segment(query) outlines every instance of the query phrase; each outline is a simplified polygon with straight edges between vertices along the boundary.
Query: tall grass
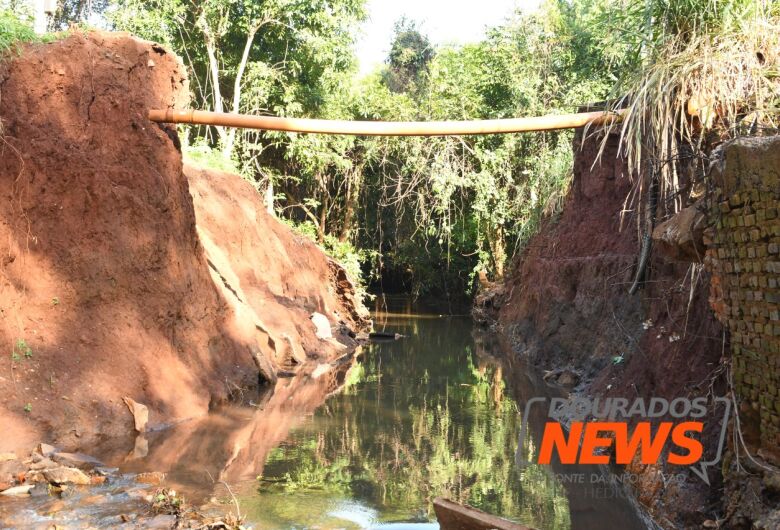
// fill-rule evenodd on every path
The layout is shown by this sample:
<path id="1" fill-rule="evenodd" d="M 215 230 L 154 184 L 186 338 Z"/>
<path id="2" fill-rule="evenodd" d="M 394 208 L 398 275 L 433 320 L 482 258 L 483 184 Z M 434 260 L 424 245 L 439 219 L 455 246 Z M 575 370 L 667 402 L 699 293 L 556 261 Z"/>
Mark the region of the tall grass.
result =
<path id="1" fill-rule="evenodd" d="M 9 9 L 2 9 L 0 6 L 0 58 L 11 52 L 17 47 L 19 43 L 26 42 L 35 41 L 38 37 L 33 30 L 32 23 L 28 18 L 20 15 Z"/>
<path id="2" fill-rule="evenodd" d="M 624 42 L 629 42 L 636 55 L 634 65 L 619 82 L 616 89 L 621 95 L 613 101 L 614 108 L 628 108 L 624 121 L 611 127 L 621 134 L 621 148 L 635 174 L 639 174 L 649 160 L 656 169 L 661 197 L 674 198 L 678 208 L 684 205 L 685 199 L 679 196 L 681 185 L 677 161 L 685 148 L 696 155 L 706 152 L 706 139 L 720 141 L 760 126 L 775 128 L 778 123 L 780 104 L 780 2 L 765 0 L 647 0 L 643 2 L 627 1 L 612 14 L 610 24 L 621 31 Z M 638 183 L 640 193 L 643 184 L 641 178 Z"/>
<path id="3" fill-rule="evenodd" d="M 31 23 L 27 23 L 20 15 L 9 9 L 5 9 L 0 3 L 0 61 L 17 47 L 20 42 L 35 40 L 36 36 L 33 30 Z M 3 134 L 3 128 L 2 121 L 0 121 L 0 139 Z M 2 97 L 2 93 L 0 93 L 0 98 Z"/>

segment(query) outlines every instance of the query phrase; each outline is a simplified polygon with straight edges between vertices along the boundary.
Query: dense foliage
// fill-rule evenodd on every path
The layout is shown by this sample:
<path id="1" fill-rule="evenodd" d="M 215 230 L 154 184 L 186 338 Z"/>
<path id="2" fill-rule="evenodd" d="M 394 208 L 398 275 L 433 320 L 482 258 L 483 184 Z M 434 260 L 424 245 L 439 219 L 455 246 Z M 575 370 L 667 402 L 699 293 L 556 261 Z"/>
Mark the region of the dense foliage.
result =
<path id="1" fill-rule="evenodd" d="M 684 158 L 696 159 L 697 173 L 704 174 L 708 165 L 706 158 L 707 147 L 741 134 L 756 134 L 761 127 L 776 131 L 780 106 L 780 3 L 770 0 L 654 0 L 641 7 L 632 1 L 617 2 L 615 17 L 616 26 L 625 28 L 618 36 L 632 55 L 632 67 L 623 70 L 615 88 L 615 107 L 628 109 L 626 120 L 619 126 L 624 139 L 623 148 L 636 172 L 645 164 L 645 181 L 651 174 L 658 179 L 664 203 L 675 203 L 673 211 L 685 206 L 697 195 L 689 180 L 680 175 L 680 160 Z M 634 23 L 639 20 L 646 21 L 642 26 Z M 638 187 L 648 184 L 638 180 Z M 694 111 L 694 120 L 688 115 Z"/>
<path id="2" fill-rule="evenodd" d="M 40 38 L 34 33 L 32 25 L 32 20 L 28 6 L 24 5 L 12 5 L 4 1 L 0 1 L 0 56 L 13 52 L 19 43 L 36 41 Z"/>
<path id="3" fill-rule="evenodd" d="M 778 88 L 778 3 L 770 0 L 546 0 L 536 12 L 508 13 L 506 22 L 489 30 L 484 40 L 458 47 L 434 47 L 412 19 L 399 20 L 385 66 L 365 78 L 357 76 L 354 53 L 355 34 L 366 15 L 366 0 L 106 0 L 98 2 L 64 1 L 51 25 L 61 28 L 72 22 L 103 20 L 102 24 L 162 42 L 179 54 L 189 70 L 194 107 L 219 111 L 342 119 L 421 120 L 499 118 L 576 111 L 580 106 L 601 101 L 630 111 L 622 130 L 624 147 L 636 169 L 649 157 L 664 169 L 663 192 L 683 204 L 674 164 L 662 163 L 679 156 L 678 139 L 690 147 L 717 124 L 730 135 L 744 122 L 774 127 L 780 100 Z M 375 138 L 285 134 L 206 127 L 182 127 L 186 152 L 198 161 L 238 171 L 273 199 L 278 213 L 357 269 L 359 265 L 386 289 L 439 294 L 463 294 L 469 290 L 476 271 L 497 279 L 543 220 L 559 209 L 570 178 L 573 136 L 569 131 L 519 135 L 437 138 Z M 700 122 L 692 129 L 683 109 L 691 100 L 698 105 Z M 627 202 L 627 211 L 642 206 Z"/>
<path id="4" fill-rule="evenodd" d="M 382 257 L 412 290 L 462 291 L 469 287 L 473 271 L 485 270 L 495 277 L 502 277 L 506 263 L 536 229 L 542 216 L 556 211 L 570 178 L 572 150 L 570 131 L 519 135 L 376 140 L 375 158 L 364 173 L 370 197 L 378 198 L 375 208 L 366 208 L 365 239 L 378 242 Z M 484 41 L 454 49 L 440 49 L 426 67 L 422 89 L 409 92 L 386 111 L 376 113 L 381 119 L 415 119 L 424 120 L 499 118 L 573 111 L 581 104 L 604 98 L 610 89 L 610 68 L 593 69 L 594 64 L 578 60 L 588 39 L 580 4 L 552 3 L 538 13 L 517 16 L 504 25 L 491 30 Z M 372 88 L 382 101 L 394 97 L 381 85 Z M 597 49 L 586 53 L 598 56 Z"/>
<path id="5" fill-rule="evenodd" d="M 222 111 L 349 119 L 420 120 L 495 118 L 573 111 L 582 104 L 606 98 L 621 63 L 597 48 L 602 41 L 593 34 L 594 21 L 607 5 L 583 0 L 549 2 L 535 14 L 516 14 L 503 25 L 492 29 L 483 41 L 456 48 L 435 48 L 412 20 L 398 21 L 385 68 L 360 80 L 354 71 L 353 36 L 365 14 L 363 0 L 326 0 L 204 1 L 192 5 L 181 0 L 114 0 L 105 12 L 112 25 L 170 45 L 184 60 L 191 72 L 195 106 Z M 469 289 L 475 271 L 483 270 L 493 277 L 502 277 L 506 264 L 538 226 L 540 218 L 557 210 L 569 179 L 571 160 L 571 132 L 495 137 L 443 138 L 354 138 L 193 128 L 187 131 L 187 142 L 203 160 L 203 145 L 218 150 L 262 190 L 272 187 L 279 214 L 298 223 L 324 246 L 348 259 L 363 258 L 364 270 L 383 280 L 383 288 L 462 295 Z"/>

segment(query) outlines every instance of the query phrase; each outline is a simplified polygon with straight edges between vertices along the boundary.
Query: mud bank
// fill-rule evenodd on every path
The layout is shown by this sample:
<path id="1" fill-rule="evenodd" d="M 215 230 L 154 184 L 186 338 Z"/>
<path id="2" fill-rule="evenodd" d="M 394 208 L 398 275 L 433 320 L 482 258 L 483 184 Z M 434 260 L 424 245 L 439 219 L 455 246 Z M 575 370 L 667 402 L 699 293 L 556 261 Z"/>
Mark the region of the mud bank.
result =
<path id="1" fill-rule="evenodd" d="M 134 423 L 122 399 L 125 395 L 149 407 L 151 427 L 199 416 L 240 389 L 251 388 L 305 364 L 331 360 L 356 347 L 350 335 L 366 326 L 365 313 L 343 271 L 313 244 L 298 237 L 265 212 L 262 202 L 249 184 L 234 176 L 183 167 L 176 130 L 147 121 L 147 108 L 186 107 L 187 81 L 178 60 L 159 46 L 124 35 L 95 32 L 74 35 L 55 43 L 27 46 L 20 56 L 0 63 L 0 118 L 2 122 L 0 169 L 0 351 L 6 352 L 0 365 L 0 421 L 6 434 L 0 438 L 0 451 L 27 448 L 42 439 L 62 447 L 87 447 L 97 439 L 127 433 Z M 328 319 L 334 337 L 322 339 L 310 318 L 315 311 Z"/>
<path id="2" fill-rule="evenodd" d="M 333 393 L 340 390 L 357 356 L 348 353 L 328 368 L 305 366 L 292 377 L 281 378 L 256 394 L 244 393 L 245 402 L 218 407 L 205 416 L 181 423 L 164 430 L 108 439 L 90 449 L 90 454 L 63 452 L 49 444 L 40 444 L 30 452 L 0 453 L 0 525 L 4 528 L 178 528 L 241 528 L 241 509 L 233 494 L 257 489 L 257 477 L 262 475 L 268 454 Z"/>
<path id="3" fill-rule="evenodd" d="M 547 379 L 573 390 L 573 394 L 597 397 L 659 397 L 668 399 L 726 394 L 726 383 L 721 358 L 727 347 L 727 336 L 708 304 L 710 278 L 700 262 L 671 260 L 654 251 L 643 288 L 634 296 L 627 294 L 635 273 L 639 248 L 636 224 L 630 213 L 621 219 L 621 213 L 633 185 L 624 160 L 617 156 L 618 139 L 610 136 L 602 160 L 594 166 L 601 138 L 591 138 L 583 143 L 579 135 L 575 140 L 574 179 L 561 217 L 549 221 L 514 265 L 506 283 L 478 297 L 475 313 L 483 322 L 500 330 L 514 353 L 549 373 Z M 710 486 L 685 468 L 660 465 L 644 466 L 637 462 L 626 469 L 640 478 L 634 485 L 634 495 L 662 528 L 700 528 L 723 517 L 720 469 L 710 468 Z M 706 450 L 714 453 L 722 421 L 707 421 L 703 438 Z M 663 474 L 684 474 L 685 480 L 665 481 Z M 722 411 L 712 412 L 711 418 L 723 417 Z"/>

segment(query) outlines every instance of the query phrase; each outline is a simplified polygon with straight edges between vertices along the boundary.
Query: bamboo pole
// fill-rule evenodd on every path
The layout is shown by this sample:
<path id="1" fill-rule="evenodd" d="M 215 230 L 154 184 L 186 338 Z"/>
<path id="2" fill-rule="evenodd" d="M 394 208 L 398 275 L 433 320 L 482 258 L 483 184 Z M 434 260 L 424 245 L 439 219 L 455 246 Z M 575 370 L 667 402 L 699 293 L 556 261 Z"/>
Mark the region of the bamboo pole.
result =
<path id="1" fill-rule="evenodd" d="M 463 121 L 413 122 L 353 121 L 287 118 L 189 110 L 149 110 L 148 116 L 151 121 L 169 123 L 184 123 L 293 132 L 369 136 L 432 136 L 496 134 L 556 130 L 613 123 L 622 119 L 626 111 L 622 110 L 615 112 L 593 112 L 506 119 Z"/>

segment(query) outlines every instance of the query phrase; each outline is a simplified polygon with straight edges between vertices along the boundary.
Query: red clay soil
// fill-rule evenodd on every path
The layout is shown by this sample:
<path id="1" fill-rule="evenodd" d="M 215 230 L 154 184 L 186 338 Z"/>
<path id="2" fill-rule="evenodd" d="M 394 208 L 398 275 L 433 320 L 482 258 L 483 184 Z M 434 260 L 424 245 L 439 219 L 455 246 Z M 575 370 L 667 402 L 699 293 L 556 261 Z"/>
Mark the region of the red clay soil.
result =
<path id="1" fill-rule="evenodd" d="M 26 46 L 21 56 L 0 62 L 0 118 L 2 122 L 0 169 L 0 371 L 0 450 L 28 449 L 35 440 L 86 447 L 97 438 L 130 432 L 133 421 L 121 397 L 128 396 L 150 407 L 150 425 L 201 415 L 239 388 L 253 387 L 310 356 L 326 361 L 354 346 L 346 332 L 364 325 L 343 272 L 314 245 L 299 238 L 266 214 L 251 187 L 236 176 L 189 171 L 194 195 L 203 202 L 194 206 L 174 130 L 147 121 L 146 109 L 187 106 L 187 82 L 177 59 L 158 46 L 125 35 L 93 32 L 48 44 Z M 315 310 L 327 316 L 344 344 L 317 339 L 309 316 Z"/>
<path id="2" fill-rule="evenodd" d="M 621 231 L 621 212 L 632 187 L 624 160 L 617 156 L 617 138 L 610 137 L 601 162 L 594 164 L 601 139 L 590 139 L 583 145 L 579 135 L 575 140 L 574 179 L 561 217 L 551 221 L 532 239 L 526 252 L 516 261 L 510 276 L 495 297 L 480 297 L 480 303 L 489 305 L 482 311 L 493 314 L 516 354 L 545 370 L 572 370 L 581 377 L 576 392 L 601 397 L 690 397 L 707 395 L 711 384 L 717 385 L 715 395 L 723 395 L 723 380 L 716 378 L 723 345 L 723 329 L 711 313 L 707 299 L 709 278 L 698 268 L 691 288 L 691 263 L 667 262 L 654 252 L 647 284 L 634 296 L 628 294 L 640 253 L 635 220 L 627 215 Z M 636 490 L 640 500 L 664 528 L 699 527 L 704 520 L 717 518 L 710 508 L 718 502 L 718 485 L 708 488 L 692 474 L 686 483 L 664 484 L 659 471 L 678 472 L 686 470 L 650 468 L 639 470 L 643 481 Z M 708 422 L 707 440 L 719 433 L 720 423 Z"/>
<path id="3" fill-rule="evenodd" d="M 367 312 L 356 299 L 353 286 L 347 279 L 343 268 L 325 255 L 310 240 L 292 233 L 290 229 L 267 213 L 261 197 L 250 183 L 232 174 L 185 165 L 184 172 L 188 179 L 195 207 L 198 233 L 215 283 L 220 285 L 223 296 L 230 304 L 249 333 L 259 334 L 258 345 L 276 368 L 292 368 L 312 358 L 331 358 L 346 351 L 345 343 L 353 346 L 349 334 L 366 326 Z M 328 316 L 333 334 L 341 341 L 316 338 L 310 317 L 314 311 Z"/>

